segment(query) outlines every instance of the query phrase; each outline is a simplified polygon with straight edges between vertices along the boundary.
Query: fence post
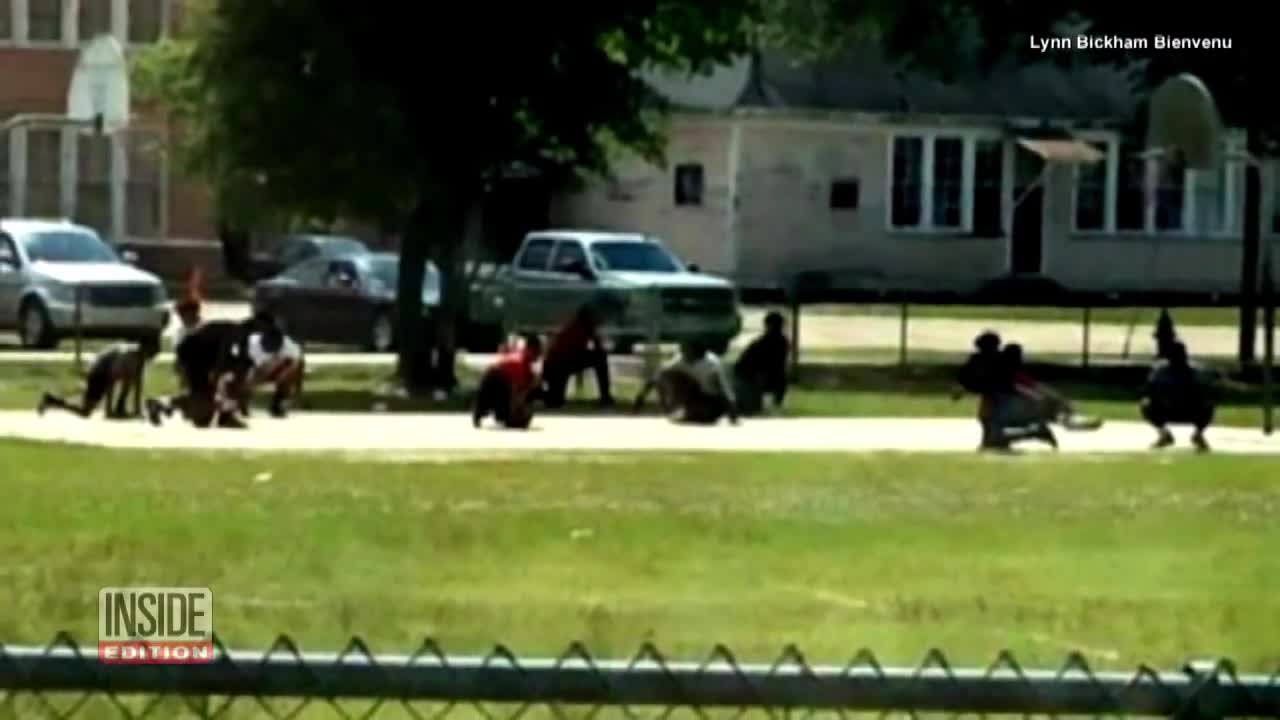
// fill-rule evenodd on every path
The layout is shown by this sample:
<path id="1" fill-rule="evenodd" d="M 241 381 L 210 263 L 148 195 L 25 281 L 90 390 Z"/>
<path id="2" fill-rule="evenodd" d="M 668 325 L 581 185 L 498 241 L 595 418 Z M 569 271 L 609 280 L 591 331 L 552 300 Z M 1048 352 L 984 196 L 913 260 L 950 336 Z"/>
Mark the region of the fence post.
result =
<path id="1" fill-rule="evenodd" d="M 899 352 L 899 364 L 904 367 L 908 364 L 908 339 L 909 305 L 904 302 L 900 308 Z"/>
<path id="2" fill-rule="evenodd" d="M 82 342 L 83 298 L 83 285 L 77 283 L 74 287 L 74 318 L 73 322 L 74 328 L 74 367 L 77 372 L 82 371 Z"/>
<path id="3" fill-rule="evenodd" d="M 1272 435 L 1274 427 L 1274 412 L 1273 381 L 1275 309 L 1275 294 L 1271 247 L 1272 241 L 1268 240 L 1262 282 L 1263 295 L 1264 357 L 1262 367 L 1263 395 L 1263 431 L 1265 435 Z"/>
<path id="4" fill-rule="evenodd" d="M 790 373 L 793 381 L 797 379 L 800 359 L 801 300 L 798 282 L 792 288 L 790 300 L 792 343 L 790 363 Z"/>
<path id="5" fill-rule="evenodd" d="M 661 324 L 663 308 L 660 289 L 656 287 L 651 287 L 646 295 L 650 308 L 650 314 L 646 336 L 646 344 L 644 360 L 644 381 L 648 382 L 656 377 L 661 362 L 660 355 Z"/>
<path id="6" fill-rule="evenodd" d="M 1087 369 L 1090 363 L 1090 351 L 1091 311 L 1091 307 L 1087 306 L 1083 308 L 1082 326 L 1083 324 L 1082 343 L 1082 366 Z"/>

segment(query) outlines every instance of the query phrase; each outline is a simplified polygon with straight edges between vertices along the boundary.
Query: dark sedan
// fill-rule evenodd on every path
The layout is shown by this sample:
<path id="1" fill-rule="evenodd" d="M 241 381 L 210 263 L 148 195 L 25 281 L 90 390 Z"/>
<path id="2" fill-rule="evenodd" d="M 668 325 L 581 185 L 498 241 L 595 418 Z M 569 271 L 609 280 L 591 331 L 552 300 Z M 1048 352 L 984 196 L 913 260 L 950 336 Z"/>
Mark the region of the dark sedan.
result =
<path id="1" fill-rule="evenodd" d="M 397 254 L 364 252 L 332 257 L 313 257 L 289 268 L 272 278 L 258 282 L 254 289 L 254 306 L 271 311 L 281 319 L 290 335 L 298 341 L 347 346 L 358 346 L 376 352 L 389 352 L 396 348 L 395 295 L 398 281 L 399 259 Z M 434 264 L 428 262 L 424 279 L 423 304 L 429 310 L 440 304 L 440 275 Z"/>

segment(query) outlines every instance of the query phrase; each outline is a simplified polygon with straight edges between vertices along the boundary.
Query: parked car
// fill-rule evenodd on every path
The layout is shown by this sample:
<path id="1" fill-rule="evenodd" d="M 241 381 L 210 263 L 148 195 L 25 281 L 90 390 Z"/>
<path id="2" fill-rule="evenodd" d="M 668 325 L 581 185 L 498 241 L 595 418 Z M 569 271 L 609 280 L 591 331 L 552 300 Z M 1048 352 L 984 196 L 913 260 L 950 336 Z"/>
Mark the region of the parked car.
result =
<path id="1" fill-rule="evenodd" d="M 61 339 L 75 333 L 77 294 L 80 302 L 80 333 L 85 338 L 137 339 L 160 336 L 168 322 L 168 298 L 162 281 L 155 275 L 127 264 L 93 229 L 63 220 L 1 219 L 0 224 L 0 328 L 15 329 L 24 348 L 55 348 Z"/>
<path id="2" fill-rule="evenodd" d="M 333 258 L 370 253 L 370 249 L 366 244 L 356 238 L 339 235 L 313 234 L 295 234 L 285 236 L 275 243 L 265 252 L 255 253 L 251 260 L 252 276 L 255 281 L 275 277 L 288 268 L 314 258 Z"/>
<path id="3" fill-rule="evenodd" d="M 526 236 L 511 265 L 503 268 L 482 285 L 473 284 L 470 315 L 474 323 L 500 323 L 506 328 L 545 333 L 554 331 L 585 303 L 594 304 L 602 316 L 602 334 L 611 341 L 615 352 L 628 352 L 656 331 L 658 342 L 679 342 L 693 338 L 708 339 L 717 352 L 724 352 L 743 327 L 737 291 L 728 280 L 689 269 L 657 239 L 640 234 L 567 230 L 534 232 Z"/>
<path id="4" fill-rule="evenodd" d="M 254 288 L 254 305 L 256 309 L 269 310 L 281 319 L 288 333 L 298 341 L 360 347 L 377 352 L 387 352 L 396 348 L 398 336 L 395 302 L 400 260 L 397 254 L 365 251 L 331 257 L 326 255 L 304 260 L 274 277 L 257 283 Z M 424 278 L 423 305 L 428 312 L 440 303 L 440 275 L 434 264 L 428 262 Z"/>

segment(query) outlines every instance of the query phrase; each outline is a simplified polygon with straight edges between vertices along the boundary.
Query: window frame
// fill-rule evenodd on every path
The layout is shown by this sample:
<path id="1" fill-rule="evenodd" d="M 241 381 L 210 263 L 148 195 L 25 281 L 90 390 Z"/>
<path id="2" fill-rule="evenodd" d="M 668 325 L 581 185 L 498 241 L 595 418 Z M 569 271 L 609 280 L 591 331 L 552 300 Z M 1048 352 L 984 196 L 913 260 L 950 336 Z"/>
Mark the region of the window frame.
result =
<path id="1" fill-rule="evenodd" d="M 1199 180 L 1206 172 L 1187 169 L 1182 194 L 1182 214 L 1180 227 L 1161 229 L 1158 224 L 1155 194 L 1163 169 L 1159 158 L 1147 158 L 1144 163 L 1143 203 L 1143 229 L 1122 229 L 1118 227 L 1121 153 L 1124 143 L 1119 131 L 1077 133 L 1079 139 L 1105 145 L 1106 177 L 1104 195 L 1104 222 L 1101 228 L 1081 228 L 1079 224 L 1079 205 L 1081 166 L 1074 166 L 1072 176 L 1071 235 L 1099 235 L 1129 237 L 1144 237 L 1149 236 L 1218 239 L 1241 238 L 1243 219 L 1243 162 L 1233 155 L 1244 150 L 1244 140 L 1235 132 L 1227 132 L 1228 151 L 1224 154 L 1223 201 L 1228 211 L 1223 226 L 1211 231 L 1201 231 L 1196 223 Z"/>
<path id="2" fill-rule="evenodd" d="M 976 168 L 977 144 L 981 141 L 997 141 L 1001 147 L 1000 216 L 1007 219 L 1009 207 L 1008 201 L 1010 144 L 1005 134 L 1000 129 L 970 128 L 941 128 L 933 128 L 896 131 L 889 134 L 886 157 L 887 167 L 885 193 L 885 226 L 888 232 L 896 234 L 945 235 L 971 236 L 975 231 L 974 220 L 975 191 L 977 187 Z M 935 146 L 938 139 L 959 139 L 962 143 L 961 178 L 961 220 L 957 226 L 939 226 L 934 224 L 933 207 L 935 180 Z M 900 139 L 905 140 L 917 139 L 923 142 L 920 164 L 920 223 L 916 225 L 894 225 L 895 150 Z"/>

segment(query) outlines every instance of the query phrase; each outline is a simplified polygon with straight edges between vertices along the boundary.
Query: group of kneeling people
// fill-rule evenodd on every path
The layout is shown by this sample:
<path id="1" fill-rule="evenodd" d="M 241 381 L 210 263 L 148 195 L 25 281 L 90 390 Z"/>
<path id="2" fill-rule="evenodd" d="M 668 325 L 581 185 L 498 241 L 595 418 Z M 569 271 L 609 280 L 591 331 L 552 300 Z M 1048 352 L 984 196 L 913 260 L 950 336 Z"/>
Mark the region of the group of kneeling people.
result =
<path id="1" fill-rule="evenodd" d="M 288 403 L 301 393 L 306 364 L 300 346 L 286 335 L 277 320 L 268 313 L 258 313 L 246 321 L 201 321 L 199 301 L 183 300 L 176 308 L 181 324 L 175 346 L 175 367 L 181 391 L 170 398 L 145 398 L 146 417 L 157 426 L 177 412 L 198 427 L 244 428 L 253 388 L 263 385 L 275 386 L 270 408 L 272 416 L 285 417 Z M 101 403 L 108 419 L 130 419 L 142 417 L 144 408 L 143 390 L 146 366 L 159 353 L 159 339 L 149 338 L 133 345 L 119 344 L 97 355 L 88 371 L 82 397 L 78 403 L 46 391 L 40 399 L 36 410 L 42 414 L 49 408 L 63 409 L 88 418 Z"/>
<path id="2" fill-rule="evenodd" d="M 1033 378 L 1024 366 L 1022 347 L 1015 343 L 1004 344 L 996 333 L 988 331 L 974 339 L 975 351 L 961 368 L 958 377 L 959 384 L 964 390 L 979 396 L 978 420 L 982 428 L 980 450 L 1007 450 L 1016 442 L 1029 439 L 1040 440 L 1056 448 L 1058 442 L 1049 424 L 1057 423 L 1070 430 L 1093 430 L 1102 426 L 1102 420 L 1078 414 L 1068 399 L 1049 386 Z M 1216 388 L 1210 376 L 1191 362 L 1185 344 L 1170 337 L 1160 344 L 1159 354 L 1143 389 L 1139 413 L 1158 433 L 1154 448 L 1163 449 L 1175 443 L 1169 424 L 1187 424 L 1193 427 L 1191 442 L 1201 452 L 1210 449 L 1204 434 L 1215 416 Z"/>
<path id="3" fill-rule="evenodd" d="M 730 372 L 708 342 L 692 339 L 681 344 L 679 353 L 659 369 L 655 376 L 647 381 L 635 399 L 633 408 L 638 411 L 655 389 L 664 412 L 675 422 L 710 425 L 726 418 L 735 425 L 741 417 L 761 413 L 769 396 L 777 408 L 784 402 L 788 383 L 787 365 L 792 345 L 784 333 L 782 315 L 773 311 L 765 316 L 764 331 L 746 347 Z M 487 417 L 508 428 L 527 429 L 532 421 L 535 403 L 553 409 L 564 406 L 569 380 L 587 371 L 594 371 L 601 404 L 614 406 L 607 353 L 600 337 L 598 315 L 593 307 L 585 304 L 545 345 L 537 335 L 526 335 L 495 360 L 482 376 L 473 407 L 472 422 L 478 428 Z"/>

